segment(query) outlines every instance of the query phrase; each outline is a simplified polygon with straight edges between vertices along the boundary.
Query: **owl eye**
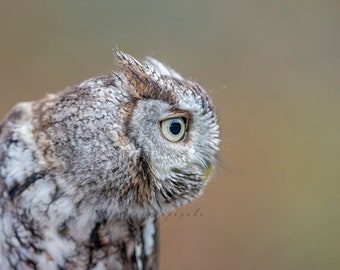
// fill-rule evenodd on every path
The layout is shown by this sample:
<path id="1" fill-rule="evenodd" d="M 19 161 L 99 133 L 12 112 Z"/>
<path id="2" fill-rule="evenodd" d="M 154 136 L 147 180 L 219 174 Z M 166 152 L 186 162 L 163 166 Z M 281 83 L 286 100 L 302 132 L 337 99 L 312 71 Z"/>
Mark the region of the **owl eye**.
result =
<path id="1" fill-rule="evenodd" d="M 160 122 L 162 134 L 168 140 L 172 142 L 177 142 L 181 141 L 184 137 L 186 130 L 186 118 L 182 117 L 177 117 L 179 118 L 172 118 L 164 120 Z"/>

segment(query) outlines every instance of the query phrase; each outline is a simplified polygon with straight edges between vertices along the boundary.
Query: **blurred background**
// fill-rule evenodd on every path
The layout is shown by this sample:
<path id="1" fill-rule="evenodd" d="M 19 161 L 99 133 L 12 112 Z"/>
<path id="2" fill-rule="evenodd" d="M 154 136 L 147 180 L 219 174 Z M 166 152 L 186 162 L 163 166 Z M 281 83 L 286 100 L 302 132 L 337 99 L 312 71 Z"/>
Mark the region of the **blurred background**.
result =
<path id="1" fill-rule="evenodd" d="M 252 1 L 240 0 L 220 1 L 216 0 L 132 1 L 66 1 L 33 1 L 1 0 L 0 8 L 0 118 L 17 102 L 37 99 L 93 76 L 111 72 L 114 68 L 112 48 L 116 46 L 140 59 L 147 55 L 154 56 L 179 71 L 182 75 L 198 82 L 208 90 L 218 110 L 222 139 L 219 166 L 203 197 L 167 217 L 162 218 L 160 269 L 210 269 L 263 270 L 340 269 L 340 170 L 340 2 L 336 0 L 315 1 L 311 0 L 286 1 L 266 0 Z"/>

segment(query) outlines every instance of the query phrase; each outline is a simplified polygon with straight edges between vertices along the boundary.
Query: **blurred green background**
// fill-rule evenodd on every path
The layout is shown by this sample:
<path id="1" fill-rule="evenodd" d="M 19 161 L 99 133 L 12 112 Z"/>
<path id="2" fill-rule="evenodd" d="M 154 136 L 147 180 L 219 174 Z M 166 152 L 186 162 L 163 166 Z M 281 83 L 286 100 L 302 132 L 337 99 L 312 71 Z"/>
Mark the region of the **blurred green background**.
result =
<path id="1" fill-rule="evenodd" d="M 210 93 L 218 110 L 222 141 L 219 168 L 203 197 L 162 220 L 160 269 L 210 269 L 263 270 L 340 269 L 340 174 L 339 170 L 340 148 L 340 2 L 336 0 L 238 1 L 197 0 L 155 1 L 65 1 L 34 1 L 0 0 L 0 114 L 1 118 L 17 101 L 34 100 L 95 75 L 111 72 L 114 68 L 112 48 L 116 46 L 140 59 L 146 55 L 152 55 L 176 69 L 183 75 L 199 82 Z"/>

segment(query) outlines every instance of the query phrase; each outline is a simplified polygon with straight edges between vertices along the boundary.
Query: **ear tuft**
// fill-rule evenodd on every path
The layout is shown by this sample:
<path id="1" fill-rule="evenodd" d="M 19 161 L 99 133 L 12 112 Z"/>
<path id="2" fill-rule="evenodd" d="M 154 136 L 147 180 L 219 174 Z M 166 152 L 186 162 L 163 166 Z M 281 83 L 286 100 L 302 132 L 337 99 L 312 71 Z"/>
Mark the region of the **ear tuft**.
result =
<path id="1" fill-rule="evenodd" d="M 125 72 L 131 73 L 131 75 L 140 77 L 146 75 L 145 72 L 143 65 L 136 60 L 135 58 L 130 55 L 118 50 L 115 50 L 116 58 L 117 63 L 120 68 Z"/>
<path id="2" fill-rule="evenodd" d="M 149 76 L 146 71 L 144 66 L 133 57 L 130 55 L 118 50 L 115 50 L 116 60 L 118 66 L 123 74 L 125 78 L 123 85 L 125 89 L 131 93 L 134 97 L 139 98 L 145 97 L 150 95 L 150 87 L 159 88 L 159 85 L 152 83 Z"/>
<path id="3" fill-rule="evenodd" d="M 135 98 L 139 99 L 143 98 L 162 99 L 173 104 L 174 100 L 173 89 L 168 89 L 168 86 L 165 84 L 159 69 L 155 66 L 147 62 L 146 61 L 144 65 L 137 61 L 134 57 L 119 50 L 115 50 L 116 61 L 123 75 L 123 85 L 124 89 L 132 94 Z M 162 65 L 159 61 L 157 65 Z"/>

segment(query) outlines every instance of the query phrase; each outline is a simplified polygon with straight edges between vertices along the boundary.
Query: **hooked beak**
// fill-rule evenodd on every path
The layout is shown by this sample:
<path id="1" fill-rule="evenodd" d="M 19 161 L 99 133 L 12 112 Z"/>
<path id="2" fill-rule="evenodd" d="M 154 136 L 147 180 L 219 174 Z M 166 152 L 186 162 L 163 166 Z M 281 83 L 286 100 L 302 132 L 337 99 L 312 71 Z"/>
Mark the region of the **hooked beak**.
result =
<path id="1" fill-rule="evenodd" d="M 208 162 L 207 165 L 206 169 L 204 173 L 204 175 L 202 179 L 202 182 L 204 182 L 209 179 L 210 176 L 214 168 L 213 164 L 212 162 Z"/>

